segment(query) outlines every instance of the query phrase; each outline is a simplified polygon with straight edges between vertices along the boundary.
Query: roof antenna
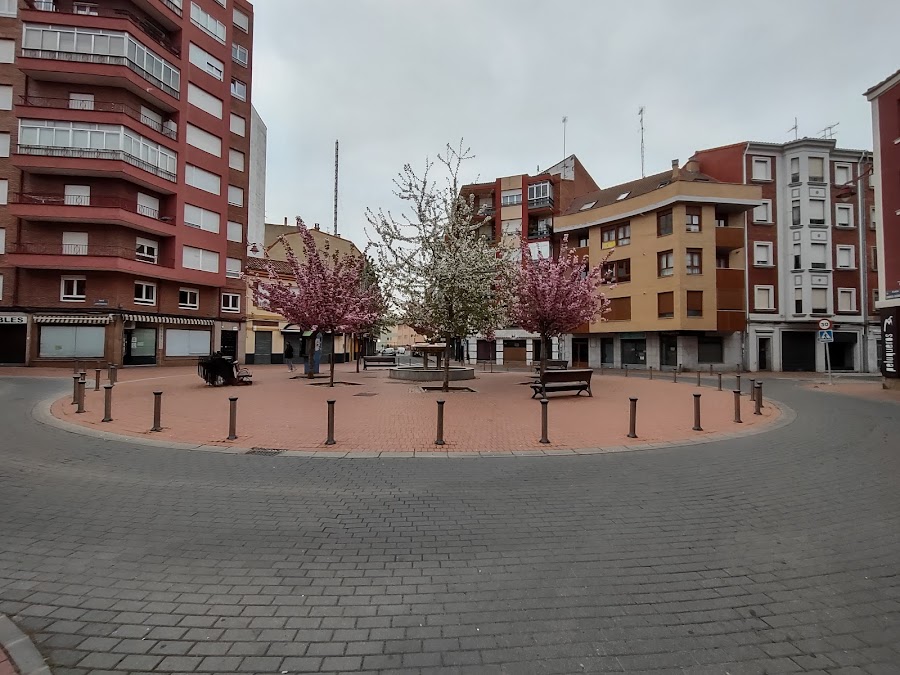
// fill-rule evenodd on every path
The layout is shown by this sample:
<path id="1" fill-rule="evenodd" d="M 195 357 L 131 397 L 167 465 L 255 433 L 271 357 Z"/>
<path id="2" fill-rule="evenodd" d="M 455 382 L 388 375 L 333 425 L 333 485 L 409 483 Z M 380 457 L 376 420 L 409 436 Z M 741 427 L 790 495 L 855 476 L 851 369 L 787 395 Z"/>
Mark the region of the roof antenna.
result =
<path id="1" fill-rule="evenodd" d="M 839 124 L 839 122 L 833 124 L 825 126 L 822 130 L 821 129 L 818 133 L 822 134 L 822 138 L 827 139 L 834 139 L 834 130 Z"/>
<path id="2" fill-rule="evenodd" d="M 792 131 L 794 132 L 795 141 L 798 140 L 798 120 L 796 116 L 795 115 L 794 121 L 794 125 L 786 131 L 789 133 Z"/>
<path id="3" fill-rule="evenodd" d="M 339 141 L 335 140 L 335 161 L 334 184 L 334 197 L 333 220 L 333 230 L 334 236 L 338 237 L 338 181 L 339 159 Z"/>
<path id="4" fill-rule="evenodd" d="M 640 122 L 641 150 L 641 170 L 642 178 L 645 178 L 645 154 L 644 131 L 644 119 L 645 107 L 640 105 L 638 113 Z"/>
<path id="5" fill-rule="evenodd" d="M 563 157 L 565 160 L 566 156 L 566 130 L 568 119 L 567 115 L 562 117 L 563 133 Z"/>

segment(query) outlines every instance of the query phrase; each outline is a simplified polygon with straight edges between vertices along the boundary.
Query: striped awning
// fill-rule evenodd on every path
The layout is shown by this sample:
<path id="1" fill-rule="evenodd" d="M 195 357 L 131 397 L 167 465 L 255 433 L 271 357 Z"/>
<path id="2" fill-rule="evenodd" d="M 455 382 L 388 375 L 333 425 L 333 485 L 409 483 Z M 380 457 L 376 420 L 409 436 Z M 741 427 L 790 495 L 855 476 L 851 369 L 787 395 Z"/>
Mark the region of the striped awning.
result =
<path id="1" fill-rule="evenodd" d="M 211 319 L 187 317 L 181 317 L 160 315 L 130 314 L 123 314 L 123 320 L 128 321 L 148 323 L 156 323 L 186 325 L 204 325 L 211 326 L 215 322 Z"/>
<path id="2" fill-rule="evenodd" d="M 99 315 L 87 314 L 69 314 L 67 315 L 33 315 L 33 321 L 37 324 L 52 324 L 105 325 L 110 323 L 112 317 L 108 314 Z"/>

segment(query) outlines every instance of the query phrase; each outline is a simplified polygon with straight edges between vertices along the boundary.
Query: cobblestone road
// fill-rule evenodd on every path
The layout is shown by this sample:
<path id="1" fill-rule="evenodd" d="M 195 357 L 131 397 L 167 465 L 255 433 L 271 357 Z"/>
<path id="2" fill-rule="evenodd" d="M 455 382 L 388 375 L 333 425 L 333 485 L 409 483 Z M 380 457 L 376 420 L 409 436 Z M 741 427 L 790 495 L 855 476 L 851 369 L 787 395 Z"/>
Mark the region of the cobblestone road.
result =
<path id="1" fill-rule="evenodd" d="M 802 390 L 786 382 L 767 382 L 768 393 L 796 409 L 797 421 L 772 433 L 704 446 L 581 457 L 346 460 L 227 455 L 129 446 L 66 433 L 31 421 L 31 406 L 66 385 L 46 380 L 0 379 L 0 609 L 31 635 L 58 674 L 123 673 L 471 672 L 476 673 L 678 672 L 689 673 L 900 673 L 900 406 Z"/>

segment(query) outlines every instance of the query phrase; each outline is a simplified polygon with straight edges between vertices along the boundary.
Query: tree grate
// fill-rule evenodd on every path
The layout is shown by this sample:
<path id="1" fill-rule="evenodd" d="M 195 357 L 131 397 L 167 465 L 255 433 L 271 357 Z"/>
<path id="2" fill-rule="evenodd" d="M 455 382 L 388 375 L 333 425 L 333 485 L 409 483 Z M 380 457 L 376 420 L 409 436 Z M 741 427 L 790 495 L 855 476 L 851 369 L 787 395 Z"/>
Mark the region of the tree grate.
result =
<path id="1" fill-rule="evenodd" d="M 358 397 L 368 397 L 377 396 L 377 393 L 373 392 L 364 392 L 356 394 L 352 395 Z"/>
<path id="2" fill-rule="evenodd" d="M 284 450 L 271 448 L 253 448 L 244 454 L 250 455 L 273 456 L 281 454 L 285 451 Z"/>

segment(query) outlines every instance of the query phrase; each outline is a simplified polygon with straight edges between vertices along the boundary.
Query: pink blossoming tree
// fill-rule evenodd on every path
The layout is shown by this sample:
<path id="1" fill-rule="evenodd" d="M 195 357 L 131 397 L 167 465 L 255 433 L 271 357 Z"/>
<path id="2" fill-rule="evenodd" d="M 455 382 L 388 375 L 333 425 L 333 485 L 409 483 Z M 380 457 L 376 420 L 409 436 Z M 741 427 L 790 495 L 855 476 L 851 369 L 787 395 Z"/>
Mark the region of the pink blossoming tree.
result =
<path id="1" fill-rule="evenodd" d="M 591 322 L 608 310 L 610 302 L 600 288 L 606 281 L 602 263 L 590 269 L 587 256 L 579 257 L 574 250 L 568 247 L 567 235 L 556 258 L 539 256 L 535 260 L 526 241 L 522 243 L 522 263 L 519 269 L 514 302 L 511 314 L 514 323 L 541 336 L 541 376 L 544 372 L 549 349 L 550 339 L 572 331 L 580 325 Z"/>
<path id="2" fill-rule="evenodd" d="M 378 285 L 366 279 L 366 260 L 363 256 L 331 252 L 327 245 L 321 250 L 299 216 L 297 224 L 303 247 L 302 259 L 296 255 L 284 237 L 278 239 L 285 248 L 287 262 L 291 271 L 291 277 L 287 279 L 277 273 L 275 263 L 266 255 L 268 278 L 246 277 L 256 305 L 281 315 L 300 329 L 315 332 L 353 334 L 362 332 L 379 323 L 385 308 L 385 302 Z M 334 387 L 334 358 L 330 364 L 329 384 Z"/>

